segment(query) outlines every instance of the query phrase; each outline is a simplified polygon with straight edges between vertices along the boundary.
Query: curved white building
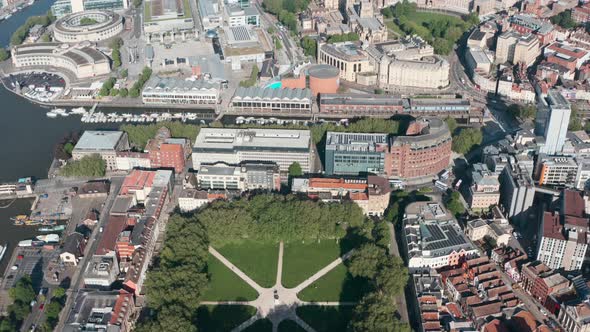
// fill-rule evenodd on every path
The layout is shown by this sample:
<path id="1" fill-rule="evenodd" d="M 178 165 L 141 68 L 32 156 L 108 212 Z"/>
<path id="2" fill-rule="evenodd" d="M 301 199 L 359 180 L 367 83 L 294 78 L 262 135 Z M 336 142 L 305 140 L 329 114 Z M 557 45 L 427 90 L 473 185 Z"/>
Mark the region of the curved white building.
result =
<path id="1" fill-rule="evenodd" d="M 26 44 L 13 47 L 12 52 L 12 63 L 16 68 L 39 67 L 54 67 L 67 70 L 75 74 L 76 78 L 85 78 L 107 74 L 111 72 L 110 61 L 108 57 L 93 47 L 87 42 L 74 45 L 53 42 L 51 43 L 44 43 Z"/>
<path id="2" fill-rule="evenodd" d="M 79 12 L 67 15 L 57 21 L 54 28 L 54 39 L 61 42 L 70 42 L 74 43 L 86 41 L 97 42 L 116 36 L 123 31 L 123 19 L 121 15 L 111 11 L 92 10 L 88 11 Z"/>

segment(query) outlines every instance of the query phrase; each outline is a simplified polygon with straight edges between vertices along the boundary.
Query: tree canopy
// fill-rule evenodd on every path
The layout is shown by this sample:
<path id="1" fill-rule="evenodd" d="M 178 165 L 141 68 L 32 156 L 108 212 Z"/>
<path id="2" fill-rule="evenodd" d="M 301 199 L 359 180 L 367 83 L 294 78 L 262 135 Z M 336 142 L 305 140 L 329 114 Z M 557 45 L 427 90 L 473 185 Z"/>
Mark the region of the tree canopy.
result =
<path id="1" fill-rule="evenodd" d="M 10 56 L 10 55 L 9 51 L 2 47 L 1 49 L 0 47 L 0 61 L 3 61 L 7 60 Z"/>
<path id="2" fill-rule="evenodd" d="M 481 144 L 483 139 L 483 135 L 481 131 L 477 129 L 473 128 L 465 128 L 460 130 L 459 134 L 453 137 L 452 150 L 456 152 L 461 154 L 465 154 L 469 152 L 473 148 L 477 145 Z"/>
<path id="3" fill-rule="evenodd" d="M 446 206 L 449 211 L 454 215 L 457 216 L 462 214 L 465 212 L 465 208 L 461 200 L 460 194 L 456 191 L 452 191 L 450 195 L 448 197 L 446 201 Z"/>
<path id="4" fill-rule="evenodd" d="M 570 10 L 566 10 L 550 18 L 551 23 L 556 24 L 565 29 L 572 29 L 578 26 L 577 22 L 573 19 L 571 15 L 572 11 Z"/>
<path id="5" fill-rule="evenodd" d="M 537 111 L 535 106 L 531 105 L 526 105 L 512 104 L 508 107 L 508 111 L 514 115 L 514 116 L 523 120 L 535 118 L 536 114 Z"/>
<path id="6" fill-rule="evenodd" d="M 292 195 L 284 196 L 273 194 L 264 194 L 239 199 L 231 202 L 221 201 L 214 202 L 204 209 L 199 211 L 198 218 L 207 229 L 210 240 L 214 245 L 219 246 L 228 243 L 238 243 L 246 240 L 264 242 L 275 242 L 282 240 L 286 242 L 297 241 L 318 241 L 324 239 L 338 239 L 345 236 L 347 227 L 361 226 L 365 218 L 360 208 L 352 202 L 336 203 L 328 203 L 318 202 Z"/>
<path id="7" fill-rule="evenodd" d="M 10 44 L 12 46 L 16 46 L 22 44 L 27 37 L 29 31 L 32 27 L 36 25 L 40 25 L 46 27 L 52 23 L 55 19 L 50 10 L 46 15 L 42 16 L 33 16 L 28 18 L 27 21 L 14 32 L 11 37 Z"/>
<path id="8" fill-rule="evenodd" d="M 303 172 L 301 166 L 298 162 L 293 162 L 289 167 L 288 172 L 290 177 L 295 177 L 303 175 Z"/>
<path id="9" fill-rule="evenodd" d="M 100 177 L 105 175 L 106 163 L 102 157 L 97 154 L 85 156 L 78 160 L 69 161 L 61 170 L 60 175 L 67 177 Z"/>

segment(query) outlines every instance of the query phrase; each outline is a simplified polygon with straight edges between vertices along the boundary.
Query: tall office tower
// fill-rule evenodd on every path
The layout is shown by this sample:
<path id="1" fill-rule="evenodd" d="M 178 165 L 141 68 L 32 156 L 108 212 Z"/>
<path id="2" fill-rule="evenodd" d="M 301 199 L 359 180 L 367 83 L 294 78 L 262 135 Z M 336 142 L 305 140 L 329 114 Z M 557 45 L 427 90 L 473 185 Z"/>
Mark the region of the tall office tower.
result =
<path id="1" fill-rule="evenodd" d="M 571 107 L 569 103 L 560 93 L 555 90 L 549 90 L 547 98 L 550 110 L 544 134 L 545 141 L 545 145 L 542 147 L 540 152 L 550 155 L 554 155 L 559 153 L 562 151 L 565 141 L 571 113 Z"/>

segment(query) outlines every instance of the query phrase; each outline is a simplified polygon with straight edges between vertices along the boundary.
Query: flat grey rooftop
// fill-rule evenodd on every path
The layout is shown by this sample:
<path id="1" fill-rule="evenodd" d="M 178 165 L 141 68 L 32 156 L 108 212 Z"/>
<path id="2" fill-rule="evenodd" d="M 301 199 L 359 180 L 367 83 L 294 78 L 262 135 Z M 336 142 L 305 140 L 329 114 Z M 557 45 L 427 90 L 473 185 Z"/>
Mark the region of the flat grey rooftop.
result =
<path id="1" fill-rule="evenodd" d="M 204 128 L 200 130 L 195 142 L 193 151 L 218 150 L 263 149 L 267 148 L 284 150 L 295 149 L 309 149 L 311 138 L 309 130 L 294 130 L 272 129 L 243 129 L 209 128 Z"/>
<path id="2" fill-rule="evenodd" d="M 80 139 L 74 148 L 74 152 L 78 150 L 115 150 L 115 149 L 123 134 L 123 131 L 85 131 Z"/>

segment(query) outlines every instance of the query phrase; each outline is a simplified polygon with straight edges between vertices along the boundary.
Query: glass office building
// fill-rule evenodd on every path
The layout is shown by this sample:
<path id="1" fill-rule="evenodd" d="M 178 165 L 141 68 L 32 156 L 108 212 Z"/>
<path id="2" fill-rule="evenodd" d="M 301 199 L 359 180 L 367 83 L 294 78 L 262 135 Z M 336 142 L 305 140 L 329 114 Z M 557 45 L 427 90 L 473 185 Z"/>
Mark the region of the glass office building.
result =
<path id="1" fill-rule="evenodd" d="M 127 8 L 128 4 L 127 0 L 58 0 L 52 5 L 51 9 L 54 16 L 58 18 L 62 17 L 68 14 L 72 13 L 72 1 L 82 1 L 84 11 L 93 10 L 119 10 Z"/>

